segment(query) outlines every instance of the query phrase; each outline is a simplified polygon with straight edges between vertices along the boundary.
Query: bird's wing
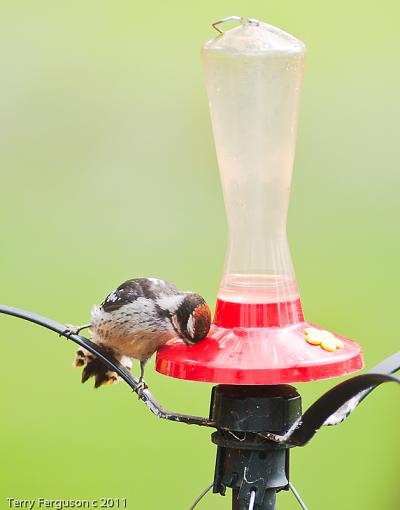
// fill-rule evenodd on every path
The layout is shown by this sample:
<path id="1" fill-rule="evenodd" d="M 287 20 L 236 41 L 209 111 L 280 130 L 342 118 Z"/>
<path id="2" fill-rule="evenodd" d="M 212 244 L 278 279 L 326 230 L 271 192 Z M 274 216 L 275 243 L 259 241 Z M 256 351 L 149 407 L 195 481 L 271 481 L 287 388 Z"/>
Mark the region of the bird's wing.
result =
<path id="1" fill-rule="evenodd" d="M 137 279 L 131 279 L 124 282 L 119 287 L 109 294 L 101 305 L 101 308 L 106 312 L 111 312 L 116 310 L 127 304 L 131 303 L 142 297 L 148 299 L 155 300 L 162 295 L 177 294 L 178 290 L 174 284 L 166 281 L 154 278 L 139 278 Z"/>

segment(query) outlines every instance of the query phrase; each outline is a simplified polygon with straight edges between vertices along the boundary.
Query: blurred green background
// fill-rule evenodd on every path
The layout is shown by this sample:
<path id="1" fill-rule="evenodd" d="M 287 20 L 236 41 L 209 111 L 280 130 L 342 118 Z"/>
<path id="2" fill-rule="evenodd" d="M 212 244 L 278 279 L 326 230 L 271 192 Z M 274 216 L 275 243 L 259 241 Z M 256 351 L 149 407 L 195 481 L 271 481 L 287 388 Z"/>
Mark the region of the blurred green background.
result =
<path id="1" fill-rule="evenodd" d="M 234 14 L 260 18 L 306 41 L 308 54 L 289 221 L 289 237 L 307 319 L 361 342 L 368 368 L 398 349 L 398 292 L 400 276 L 399 189 L 400 39 L 398 27 L 400 8 L 397 1 L 278 2 L 242 1 L 165 2 L 0 0 L 0 28 L 1 301 L 46 315 L 62 322 L 86 323 L 91 306 L 127 277 L 156 276 L 174 281 L 179 287 L 198 290 L 212 304 L 215 299 L 225 251 L 226 226 L 199 52 L 200 45 L 215 35 L 209 24 L 219 18 Z M 187 509 L 196 495 L 212 479 L 215 453 L 208 430 L 160 421 L 144 408 L 124 384 L 95 391 L 90 384 L 80 385 L 80 373 L 72 369 L 74 345 L 36 326 L 4 316 L 0 318 L 1 343 L 0 508 L 7 508 L 5 497 L 32 498 L 128 498 L 128 509 Z M 341 428 L 324 429 L 308 447 L 293 452 L 292 480 L 311 509 L 398 509 L 400 389 L 388 386 L 375 393 Z M 207 415 L 211 385 L 168 379 L 148 368 L 147 379 L 158 398 L 172 410 Z M 298 385 L 306 406 L 336 381 Z M 230 497 L 208 496 L 200 508 L 230 509 Z M 291 494 L 280 494 L 278 508 L 297 509 Z"/>

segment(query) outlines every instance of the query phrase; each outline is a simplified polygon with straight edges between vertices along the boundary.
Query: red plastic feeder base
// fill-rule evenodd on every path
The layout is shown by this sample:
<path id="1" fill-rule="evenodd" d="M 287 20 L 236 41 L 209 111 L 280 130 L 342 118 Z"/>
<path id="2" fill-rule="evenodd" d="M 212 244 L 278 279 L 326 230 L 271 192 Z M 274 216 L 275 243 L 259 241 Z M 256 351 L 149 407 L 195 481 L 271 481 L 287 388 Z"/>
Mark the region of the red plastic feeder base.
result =
<path id="1" fill-rule="evenodd" d="M 188 346 L 178 339 L 174 339 L 157 353 L 156 370 L 165 375 L 188 380 L 226 384 L 267 385 L 304 382 L 340 376 L 363 368 L 363 360 L 360 347 L 355 342 L 335 334 L 341 348 L 331 351 L 326 350 L 322 345 L 311 345 L 306 339 L 306 328 L 316 328 L 313 334 L 318 336 L 322 329 L 304 321 L 300 300 L 286 303 L 247 305 L 223 302 L 218 299 L 214 323 L 207 338 L 193 346 Z"/>

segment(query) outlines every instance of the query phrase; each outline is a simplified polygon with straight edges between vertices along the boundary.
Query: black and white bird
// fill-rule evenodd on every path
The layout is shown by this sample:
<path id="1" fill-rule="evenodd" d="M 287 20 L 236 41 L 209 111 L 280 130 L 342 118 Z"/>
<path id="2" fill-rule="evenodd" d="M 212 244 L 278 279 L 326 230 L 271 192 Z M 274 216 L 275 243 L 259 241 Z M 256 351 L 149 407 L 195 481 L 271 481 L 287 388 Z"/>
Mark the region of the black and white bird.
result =
<path id="1" fill-rule="evenodd" d="M 78 333 L 83 329 L 89 328 L 91 340 L 130 371 L 133 358 L 140 361 L 141 373 L 139 381 L 139 391 L 147 387 L 144 381 L 144 368 L 146 363 L 155 352 L 173 337 L 179 337 L 188 345 L 195 344 L 205 338 L 210 328 L 211 320 L 210 310 L 204 299 L 196 293 L 179 291 L 173 283 L 155 278 L 139 278 L 126 281 L 109 294 L 101 305 L 95 305 L 92 310 L 90 324 L 76 327 L 68 327 L 69 332 Z M 83 367 L 82 382 L 87 381 L 90 377 L 95 377 L 95 387 L 118 382 L 120 378 L 94 355 L 82 348 L 77 351 L 74 366 Z"/>

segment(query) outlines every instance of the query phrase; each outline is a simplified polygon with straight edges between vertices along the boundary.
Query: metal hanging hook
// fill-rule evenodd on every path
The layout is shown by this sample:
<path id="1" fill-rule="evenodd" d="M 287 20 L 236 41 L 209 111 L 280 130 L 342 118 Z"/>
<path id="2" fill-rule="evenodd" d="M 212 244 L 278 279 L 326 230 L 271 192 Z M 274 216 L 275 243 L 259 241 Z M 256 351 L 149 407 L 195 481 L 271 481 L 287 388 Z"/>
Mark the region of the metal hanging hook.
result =
<path id="1" fill-rule="evenodd" d="M 255 24 L 253 25 L 259 26 L 260 22 L 259 20 L 252 18 L 246 18 L 238 16 L 231 16 L 219 20 L 213 23 L 212 27 L 216 30 L 222 35 L 225 33 L 217 26 L 219 25 L 228 22 L 237 21 L 244 25 Z"/>

